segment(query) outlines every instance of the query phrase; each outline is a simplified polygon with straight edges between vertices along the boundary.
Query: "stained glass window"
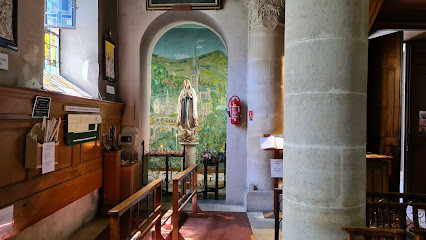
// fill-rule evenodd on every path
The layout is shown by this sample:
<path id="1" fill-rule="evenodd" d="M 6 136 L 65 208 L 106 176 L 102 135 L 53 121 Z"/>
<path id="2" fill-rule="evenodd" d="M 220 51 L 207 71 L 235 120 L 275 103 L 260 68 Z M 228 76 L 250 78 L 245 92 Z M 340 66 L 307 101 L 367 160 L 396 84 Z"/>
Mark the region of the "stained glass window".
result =
<path id="1" fill-rule="evenodd" d="M 59 75 L 60 63 L 59 53 L 60 53 L 59 49 L 60 45 L 60 32 L 59 28 L 45 28 L 45 71 L 49 72 L 50 73 Z"/>
<path id="2" fill-rule="evenodd" d="M 45 26 L 48 27 L 71 28 L 75 28 L 75 0 L 45 0 Z"/>

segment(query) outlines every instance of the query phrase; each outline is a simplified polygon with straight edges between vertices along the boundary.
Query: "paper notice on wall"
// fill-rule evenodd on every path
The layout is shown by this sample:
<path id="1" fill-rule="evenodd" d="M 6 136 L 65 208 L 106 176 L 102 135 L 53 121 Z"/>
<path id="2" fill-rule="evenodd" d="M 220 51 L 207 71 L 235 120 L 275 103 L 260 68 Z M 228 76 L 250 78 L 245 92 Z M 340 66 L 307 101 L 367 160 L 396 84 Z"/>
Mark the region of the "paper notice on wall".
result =
<path id="1" fill-rule="evenodd" d="M 4 239 L 2 237 L 7 233 L 13 230 L 13 205 L 10 206 L 2 209 L 0 209 L 0 239 Z"/>
<path id="2" fill-rule="evenodd" d="M 271 177 L 274 178 L 282 178 L 283 176 L 283 159 L 272 159 L 270 160 L 271 164 Z"/>
<path id="3" fill-rule="evenodd" d="M 76 114 L 68 114 L 68 123 L 71 124 L 85 124 L 83 123 L 92 124 L 98 124 L 102 122 L 102 119 L 100 115 L 94 115 Z"/>
<path id="4" fill-rule="evenodd" d="M 54 142 L 50 142 L 48 143 L 44 143 L 42 149 L 42 174 L 48 173 L 54 171 L 55 169 L 55 144 Z"/>

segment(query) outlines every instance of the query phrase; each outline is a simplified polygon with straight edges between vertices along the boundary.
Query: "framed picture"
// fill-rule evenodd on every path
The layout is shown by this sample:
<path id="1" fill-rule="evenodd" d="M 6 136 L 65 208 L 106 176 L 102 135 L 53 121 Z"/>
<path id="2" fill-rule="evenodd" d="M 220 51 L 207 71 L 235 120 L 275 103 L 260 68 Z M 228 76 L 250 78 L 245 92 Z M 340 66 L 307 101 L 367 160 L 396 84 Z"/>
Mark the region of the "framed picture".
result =
<path id="1" fill-rule="evenodd" d="M 115 82 L 116 76 L 115 71 L 116 73 L 115 65 L 116 67 L 115 60 L 115 45 L 112 41 L 105 38 L 103 40 L 103 67 L 104 79 L 111 82 Z"/>
<path id="2" fill-rule="evenodd" d="M 18 0 L 0 0 L 0 47 L 9 48 L 7 49 L 17 50 L 17 8 Z"/>
<path id="3" fill-rule="evenodd" d="M 426 133 L 426 111 L 419 111 L 419 132 L 424 133 Z"/>
<path id="4" fill-rule="evenodd" d="M 208 10 L 214 10 L 221 9 L 221 1 L 223 0 L 147 0 L 147 10 L 169 10 L 173 9 L 173 6 L 183 6 L 187 5 L 191 6 L 192 9 L 196 9 L 201 10 L 199 9 Z"/>

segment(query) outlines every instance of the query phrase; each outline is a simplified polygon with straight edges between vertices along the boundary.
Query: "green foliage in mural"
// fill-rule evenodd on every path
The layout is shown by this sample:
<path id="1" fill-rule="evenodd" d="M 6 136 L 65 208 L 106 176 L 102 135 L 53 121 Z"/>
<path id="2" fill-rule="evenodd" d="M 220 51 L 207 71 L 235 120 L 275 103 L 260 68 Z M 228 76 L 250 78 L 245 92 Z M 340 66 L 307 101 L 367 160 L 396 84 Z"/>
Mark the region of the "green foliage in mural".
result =
<path id="1" fill-rule="evenodd" d="M 177 60 L 163 57 L 153 54 L 152 59 L 151 105 L 150 106 L 151 113 L 150 122 L 151 127 L 150 146 L 150 150 L 158 150 L 162 144 L 165 150 L 175 150 L 176 146 L 176 133 L 178 129 L 176 125 L 176 118 L 178 97 L 183 85 L 185 79 L 191 79 L 193 58 L 186 58 Z M 198 102 L 199 125 L 198 129 L 199 137 L 199 145 L 197 145 L 197 152 L 198 156 L 206 149 L 218 151 L 224 151 L 226 140 L 226 113 L 228 58 L 224 52 L 217 50 L 197 57 L 200 70 L 200 83 L 197 94 L 199 103 Z M 172 162 L 172 167 L 176 167 L 181 166 L 179 162 Z M 181 146 L 178 143 L 178 149 L 181 150 Z"/>

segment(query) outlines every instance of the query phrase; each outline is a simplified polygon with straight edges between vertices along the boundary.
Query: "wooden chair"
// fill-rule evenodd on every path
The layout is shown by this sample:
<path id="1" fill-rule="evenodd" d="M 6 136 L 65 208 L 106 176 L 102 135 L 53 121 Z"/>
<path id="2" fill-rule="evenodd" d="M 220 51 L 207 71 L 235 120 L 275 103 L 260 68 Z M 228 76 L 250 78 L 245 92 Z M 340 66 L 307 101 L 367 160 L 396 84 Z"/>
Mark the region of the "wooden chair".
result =
<path id="1" fill-rule="evenodd" d="M 406 230 L 406 212 L 407 204 L 403 203 L 391 202 L 369 202 L 369 200 L 366 204 L 366 226 L 370 227 L 379 228 L 396 228 Z"/>
<path id="2" fill-rule="evenodd" d="M 412 203 L 413 210 L 413 214 L 414 230 L 413 228 L 414 238 L 416 240 L 426 240 L 426 230 L 425 228 L 421 228 L 420 224 L 421 218 L 426 216 L 422 215 L 419 215 L 419 209 L 421 209 L 424 211 L 426 211 L 426 203 Z"/>
<path id="3" fill-rule="evenodd" d="M 357 236 L 362 236 L 364 240 L 405 240 L 406 232 L 406 231 L 402 229 L 380 228 L 358 227 L 342 227 L 343 230 L 347 232 L 347 240 L 355 240 Z"/>

